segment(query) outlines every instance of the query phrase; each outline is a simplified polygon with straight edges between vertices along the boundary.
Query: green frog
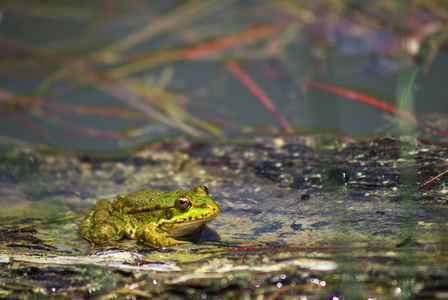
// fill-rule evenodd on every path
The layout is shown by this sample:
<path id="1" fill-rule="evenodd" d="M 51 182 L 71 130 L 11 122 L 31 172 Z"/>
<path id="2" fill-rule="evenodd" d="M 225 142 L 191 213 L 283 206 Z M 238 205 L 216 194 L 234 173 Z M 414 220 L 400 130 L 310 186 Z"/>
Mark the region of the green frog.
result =
<path id="1" fill-rule="evenodd" d="M 189 242 L 184 239 L 178 239 L 187 235 L 202 232 L 205 228 L 205 222 L 212 220 L 219 214 L 220 208 L 209 196 L 208 189 L 204 186 L 196 185 L 189 191 L 163 191 L 144 189 L 133 193 L 116 196 L 113 203 L 106 199 L 99 200 L 80 225 L 79 232 L 84 238 L 91 242 L 92 246 L 98 245 L 102 246 L 117 245 L 119 240 L 123 238 L 125 233 L 128 238 L 136 239 L 152 247 L 158 248 Z"/>

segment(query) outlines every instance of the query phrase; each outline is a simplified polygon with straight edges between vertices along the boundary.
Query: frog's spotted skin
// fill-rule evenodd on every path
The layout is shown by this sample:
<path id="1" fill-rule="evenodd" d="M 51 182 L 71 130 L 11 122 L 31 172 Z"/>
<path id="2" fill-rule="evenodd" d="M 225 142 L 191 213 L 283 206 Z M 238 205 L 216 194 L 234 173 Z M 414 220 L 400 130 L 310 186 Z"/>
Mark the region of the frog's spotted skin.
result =
<path id="1" fill-rule="evenodd" d="M 220 212 L 219 206 L 208 196 L 208 189 L 204 186 L 195 186 L 189 191 L 161 191 L 144 189 L 133 193 L 116 196 L 113 204 L 107 199 L 100 200 L 89 213 L 79 227 L 79 233 L 85 238 L 91 242 L 93 246 L 98 245 L 115 245 L 125 235 L 130 238 L 136 239 L 148 245 L 156 248 L 189 242 L 177 239 L 186 235 L 200 232 L 205 229 L 205 222 L 214 219 Z"/>

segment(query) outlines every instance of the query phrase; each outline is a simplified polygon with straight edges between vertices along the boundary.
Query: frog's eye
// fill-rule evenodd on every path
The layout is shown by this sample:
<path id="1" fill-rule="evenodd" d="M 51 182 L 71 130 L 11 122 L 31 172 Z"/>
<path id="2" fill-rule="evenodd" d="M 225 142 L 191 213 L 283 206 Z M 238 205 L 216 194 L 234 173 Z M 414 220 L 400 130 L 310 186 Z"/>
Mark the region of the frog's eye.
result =
<path id="1" fill-rule="evenodd" d="M 184 212 L 188 210 L 191 206 L 191 200 L 189 196 L 181 196 L 176 200 L 175 204 L 176 208 L 181 212 Z"/>

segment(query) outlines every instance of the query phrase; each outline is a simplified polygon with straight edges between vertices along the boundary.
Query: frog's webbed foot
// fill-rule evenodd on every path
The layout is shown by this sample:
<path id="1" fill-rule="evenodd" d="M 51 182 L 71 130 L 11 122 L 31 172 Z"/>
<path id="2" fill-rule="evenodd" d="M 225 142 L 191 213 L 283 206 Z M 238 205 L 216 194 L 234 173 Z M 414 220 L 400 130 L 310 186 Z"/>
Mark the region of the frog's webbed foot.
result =
<path id="1" fill-rule="evenodd" d="M 117 243 L 118 240 L 122 239 L 124 232 L 124 227 L 123 220 L 117 216 L 112 215 L 101 224 L 97 227 L 90 229 L 90 241 L 93 243 L 102 245 L 109 244 Z"/>
<path id="2" fill-rule="evenodd" d="M 136 235 L 139 241 L 145 243 L 145 244 L 155 248 L 159 248 L 168 246 L 172 246 L 180 244 L 190 243 L 189 241 L 176 239 L 172 237 L 167 236 L 157 228 L 149 225 L 150 226 L 145 226 L 141 227 L 137 230 Z"/>
<path id="3" fill-rule="evenodd" d="M 110 244 L 111 245 L 122 238 L 124 234 L 124 222 L 119 212 L 114 210 L 111 202 L 106 199 L 101 199 L 95 206 L 82 222 L 79 228 L 79 233 L 85 238 L 90 241 L 92 245 L 99 245 L 101 246 Z"/>

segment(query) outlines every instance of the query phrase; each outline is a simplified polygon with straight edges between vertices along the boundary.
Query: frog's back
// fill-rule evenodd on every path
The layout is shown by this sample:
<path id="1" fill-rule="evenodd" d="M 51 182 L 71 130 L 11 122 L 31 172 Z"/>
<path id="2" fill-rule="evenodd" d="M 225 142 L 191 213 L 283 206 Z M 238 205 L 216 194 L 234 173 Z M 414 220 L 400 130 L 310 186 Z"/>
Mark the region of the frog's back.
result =
<path id="1" fill-rule="evenodd" d="M 126 207 L 128 208 L 137 207 L 149 206 L 156 205 L 160 205 L 169 206 L 174 205 L 174 201 L 184 192 L 180 191 L 162 191 L 147 189 L 143 189 L 136 192 L 120 195 L 115 198 L 113 205 L 116 209 L 121 210 Z"/>

